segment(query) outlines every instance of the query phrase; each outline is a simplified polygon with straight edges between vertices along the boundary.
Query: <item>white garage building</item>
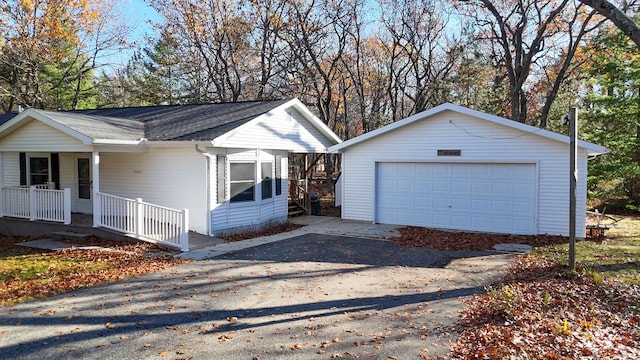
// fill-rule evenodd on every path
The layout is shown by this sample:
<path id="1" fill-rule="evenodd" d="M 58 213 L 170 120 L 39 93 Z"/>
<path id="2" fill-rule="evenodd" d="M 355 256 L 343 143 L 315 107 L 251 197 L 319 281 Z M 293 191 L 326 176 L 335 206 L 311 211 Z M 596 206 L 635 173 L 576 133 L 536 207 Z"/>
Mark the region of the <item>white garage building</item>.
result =
<path id="1" fill-rule="evenodd" d="M 516 234 L 540 234 L 569 235 L 569 137 L 492 115 L 447 103 L 331 147 L 329 151 L 342 153 L 341 195 L 342 218 L 380 223 L 418 226 L 447 229 Z M 577 186 L 577 236 L 584 237 L 586 200 L 587 157 L 608 152 L 607 148 L 579 140 L 577 154 L 579 174 Z"/>

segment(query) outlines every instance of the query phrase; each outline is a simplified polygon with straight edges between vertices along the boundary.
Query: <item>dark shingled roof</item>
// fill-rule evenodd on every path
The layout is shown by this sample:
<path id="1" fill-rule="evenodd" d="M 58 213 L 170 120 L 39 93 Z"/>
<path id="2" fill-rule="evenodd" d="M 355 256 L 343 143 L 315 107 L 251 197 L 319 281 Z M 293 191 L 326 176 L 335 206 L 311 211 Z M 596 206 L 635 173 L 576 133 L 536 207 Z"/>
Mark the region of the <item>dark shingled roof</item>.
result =
<path id="1" fill-rule="evenodd" d="M 250 101 L 226 103 L 187 105 L 172 105 L 85 110 L 63 111 L 55 111 L 35 110 L 43 115 L 84 135 L 94 139 L 131 140 L 137 140 L 143 138 L 154 141 L 210 141 L 291 100 Z M 15 117 L 17 113 L 0 114 L 0 125 Z"/>
<path id="2" fill-rule="evenodd" d="M 174 105 L 86 110 L 81 110 L 65 112 L 71 120 L 79 122 L 71 127 L 81 132 L 77 127 L 80 123 L 93 128 L 94 131 L 107 132 L 110 136 L 102 138 L 122 138 L 129 139 L 136 132 L 132 122 L 135 121 L 141 124 L 144 137 L 150 140 L 160 141 L 181 140 L 208 141 L 232 130 L 267 112 L 289 101 L 289 99 L 283 100 L 255 101 L 191 105 Z M 97 129 L 94 122 L 93 127 L 88 123 L 97 121 L 103 123 L 104 127 Z M 121 134 L 110 133 L 116 129 L 121 129 Z M 79 115 L 84 115 L 81 119 Z"/>
<path id="3" fill-rule="evenodd" d="M 8 113 L 0 114 L 0 125 L 4 124 L 5 123 L 17 115 L 19 113 L 13 113 L 12 112 Z"/>

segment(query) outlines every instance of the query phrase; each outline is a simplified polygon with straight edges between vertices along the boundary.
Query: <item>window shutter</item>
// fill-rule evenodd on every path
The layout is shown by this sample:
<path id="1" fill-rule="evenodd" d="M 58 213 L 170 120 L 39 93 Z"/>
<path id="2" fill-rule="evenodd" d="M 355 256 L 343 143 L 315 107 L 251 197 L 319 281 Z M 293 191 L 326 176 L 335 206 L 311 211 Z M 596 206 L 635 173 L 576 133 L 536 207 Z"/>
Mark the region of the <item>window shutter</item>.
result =
<path id="1" fill-rule="evenodd" d="M 55 186 L 55 189 L 58 190 L 60 189 L 60 182 L 59 161 L 59 154 L 57 153 L 51 153 L 51 176 Z"/>
<path id="2" fill-rule="evenodd" d="M 20 185 L 27 185 L 27 170 L 26 157 L 26 153 L 20 151 L 19 156 L 20 177 Z"/>
<path id="3" fill-rule="evenodd" d="M 226 185 L 227 181 L 226 172 L 226 161 L 227 155 L 217 155 L 217 170 L 216 168 L 217 176 L 217 203 L 224 203 L 226 199 Z"/>

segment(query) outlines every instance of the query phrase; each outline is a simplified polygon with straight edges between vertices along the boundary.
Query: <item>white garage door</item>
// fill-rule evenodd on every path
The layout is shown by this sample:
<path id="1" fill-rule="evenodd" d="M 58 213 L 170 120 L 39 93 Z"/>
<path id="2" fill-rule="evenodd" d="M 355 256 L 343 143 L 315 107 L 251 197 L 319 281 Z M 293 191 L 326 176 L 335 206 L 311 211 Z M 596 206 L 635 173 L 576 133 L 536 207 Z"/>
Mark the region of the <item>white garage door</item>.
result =
<path id="1" fill-rule="evenodd" d="M 481 164 L 459 163 L 376 163 L 376 222 L 382 223 L 489 232 L 520 234 L 535 234 L 535 224 L 536 164 Z"/>

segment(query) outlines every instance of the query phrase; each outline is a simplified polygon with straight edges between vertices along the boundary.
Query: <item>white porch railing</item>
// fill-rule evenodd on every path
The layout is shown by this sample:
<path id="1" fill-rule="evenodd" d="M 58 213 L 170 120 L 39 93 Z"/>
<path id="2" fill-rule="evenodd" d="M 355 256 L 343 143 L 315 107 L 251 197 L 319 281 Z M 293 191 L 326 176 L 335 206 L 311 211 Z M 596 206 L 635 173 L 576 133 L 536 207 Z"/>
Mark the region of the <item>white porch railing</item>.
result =
<path id="1" fill-rule="evenodd" d="M 67 225 L 71 223 L 71 191 L 68 187 L 63 190 L 58 190 L 50 189 L 48 185 L 38 185 L 27 187 L 2 187 L 2 198 L 0 202 L 0 216 L 23 218 L 33 221 L 38 220 L 57 222 L 61 222 Z"/>
<path id="2" fill-rule="evenodd" d="M 178 210 L 144 202 L 140 199 L 131 199 L 98 192 L 95 199 L 98 203 L 94 207 L 94 226 L 99 226 L 129 234 L 139 239 L 177 248 L 183 251 L 188 251 L 188 209 Z"/>

